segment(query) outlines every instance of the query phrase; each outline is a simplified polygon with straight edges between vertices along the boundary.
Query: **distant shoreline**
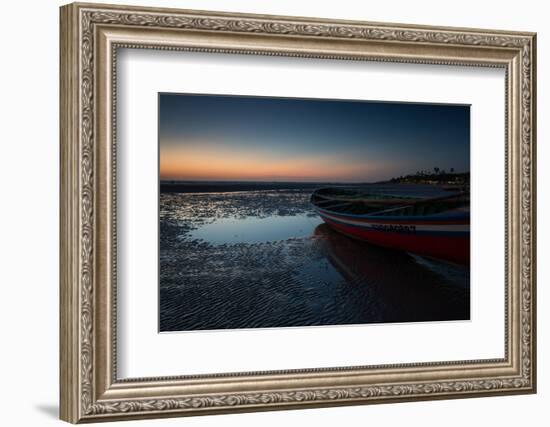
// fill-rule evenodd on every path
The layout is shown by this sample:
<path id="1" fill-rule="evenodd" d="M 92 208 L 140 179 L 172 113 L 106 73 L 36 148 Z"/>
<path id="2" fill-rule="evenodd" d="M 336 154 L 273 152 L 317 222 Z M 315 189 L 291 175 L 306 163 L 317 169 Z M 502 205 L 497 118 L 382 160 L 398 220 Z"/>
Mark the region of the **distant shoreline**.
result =
<path id="1" fill-rule="evenodd" d="M 240 181 L 230 182 L 214 181 L 210 182 L 204 181 L 160 181 L 160 194 L 173 193 L 220 193 L 258 191 L 293 191 L 313 191 L 320 188 L 327 187 L 359 187 L 389 185 L 431 185 L 427 183 L 419 183 L 403 182 L 399 183 L 387 181 L 368 183 L 338 183 L 330 182 L 322 183 L 300 182 L 250 182 Z M 439 185 L 431 183 L 432 187 Z"/>
<path id="2" fill-rule="evenodd" d="M 160 181 L 160 193 L 203 193 L 226 192 L 256 191 L 295 190 L 311 190 L 327 186 L 344 185 L 350 184 L 317 183 L 283 182 L 189 182 L 167 181 Z M 356 184 L 359 185 L 366 185 L 364 184 Z"/>

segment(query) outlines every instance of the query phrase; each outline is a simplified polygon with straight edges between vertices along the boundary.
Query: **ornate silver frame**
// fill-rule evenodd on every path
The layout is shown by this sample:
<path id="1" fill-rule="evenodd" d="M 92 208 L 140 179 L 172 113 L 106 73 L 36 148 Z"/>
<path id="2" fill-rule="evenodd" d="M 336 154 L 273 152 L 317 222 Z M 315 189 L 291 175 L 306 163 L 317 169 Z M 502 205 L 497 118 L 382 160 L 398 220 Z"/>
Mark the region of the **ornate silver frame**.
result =
<path id="1" fill-rule="evenodd" d="M 482 396 L 536 392 L 535 290 L 535 210 L 535 34 L 531 33 L 343 21 L 90 4 L 73 4 L 61 7 L 60 133 L 61 137 L 60 348 L 61 419 L 74 423 L 82 422 L 296 408 Z M 504 359 L 283 371 L 168 378 L 116 379 L 116 267 L 115 144 L 116 54 L 118 47 L 309 57 L 337 59 L 502 67 L 506 70 L 506 177 L 506 326 L 505 355 Z"/>

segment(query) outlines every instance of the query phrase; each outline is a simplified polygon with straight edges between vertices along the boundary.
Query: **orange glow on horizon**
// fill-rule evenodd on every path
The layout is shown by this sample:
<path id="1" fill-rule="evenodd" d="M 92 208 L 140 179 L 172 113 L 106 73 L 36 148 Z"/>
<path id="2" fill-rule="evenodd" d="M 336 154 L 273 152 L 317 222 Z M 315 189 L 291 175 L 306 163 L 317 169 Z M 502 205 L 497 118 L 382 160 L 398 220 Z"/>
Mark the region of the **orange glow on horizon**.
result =
<path id="1" fill-rule="evenodd" d="M 378 164 L 374 167 L 363 162 L 350 163 L 349 159 L 337 159 L 333 156 L 312 155 L 308 158 L 284 159 L 278 159 L 273 155 L 266 153 L 237 152 L 203 146 L 199 148 L 181 147 L 163 147 L 160 154 L 160 178 L 164 180 L 260 180 L 335 181 L 359 181 L 367 179 L 367 173 L 379 172 L 383 165 Z"/>

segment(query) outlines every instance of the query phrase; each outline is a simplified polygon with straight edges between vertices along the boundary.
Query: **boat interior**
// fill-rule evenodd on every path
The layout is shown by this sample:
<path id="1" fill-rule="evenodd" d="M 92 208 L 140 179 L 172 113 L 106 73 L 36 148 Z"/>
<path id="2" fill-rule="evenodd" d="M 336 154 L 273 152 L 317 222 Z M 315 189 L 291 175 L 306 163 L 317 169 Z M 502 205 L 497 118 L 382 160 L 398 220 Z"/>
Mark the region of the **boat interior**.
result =
<path id="1" fill-rule="evenodd" d="M 464 212 L 469 212 L 469 192 L 454 193 L 448 196 L 432 198 L 408 197 L 361 191 L 338 188 L 323 188 L 314 192 L 311 197 L 311 203 L 316 207 L 339 214 L 390 216 L 423 216 Z"/>

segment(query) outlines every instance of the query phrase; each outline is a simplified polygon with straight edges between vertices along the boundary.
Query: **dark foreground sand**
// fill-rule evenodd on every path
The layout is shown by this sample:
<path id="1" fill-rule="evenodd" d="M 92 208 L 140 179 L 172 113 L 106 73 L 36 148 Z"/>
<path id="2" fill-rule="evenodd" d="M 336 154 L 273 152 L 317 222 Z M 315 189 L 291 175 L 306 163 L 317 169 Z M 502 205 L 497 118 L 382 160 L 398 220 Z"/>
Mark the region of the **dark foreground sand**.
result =
<path id="1" fill-rule="evenodd" d="M 192 194 L 163 193 L 160 200 L 160 331 L 172 331 L 374 323 L 455 320 L 470 319 L 469 272 L 467 268 L 431 261 L 400 252 L 383 249 L 347 238 L 336 233 L 323 224 L 315 227 L 305 236 L 258 243 L 216 244 L 191 238 L 191 231 L 220 218 L 238 218 L 307 215 L 316 216 L 309 204 L 310 189 L 272 191 Z"/>

